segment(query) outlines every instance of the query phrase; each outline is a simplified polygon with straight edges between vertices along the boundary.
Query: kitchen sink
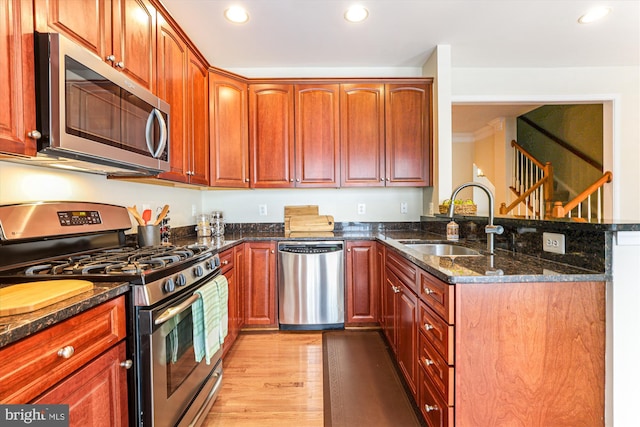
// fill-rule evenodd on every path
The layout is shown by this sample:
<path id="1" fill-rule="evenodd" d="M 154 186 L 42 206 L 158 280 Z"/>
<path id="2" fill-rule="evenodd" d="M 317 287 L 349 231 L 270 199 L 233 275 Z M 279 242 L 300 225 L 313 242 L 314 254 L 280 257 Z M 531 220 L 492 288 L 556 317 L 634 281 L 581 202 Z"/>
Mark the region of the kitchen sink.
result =
<path id="1" fill-rule="evenodd" d="M 446 256 L 482 256 L 479 251 L 458 245 L 447 243 L 416 243 L 412 242 L 410 243 L 403 243 L 404 246 L 411 249 L 427 255 Z"/>

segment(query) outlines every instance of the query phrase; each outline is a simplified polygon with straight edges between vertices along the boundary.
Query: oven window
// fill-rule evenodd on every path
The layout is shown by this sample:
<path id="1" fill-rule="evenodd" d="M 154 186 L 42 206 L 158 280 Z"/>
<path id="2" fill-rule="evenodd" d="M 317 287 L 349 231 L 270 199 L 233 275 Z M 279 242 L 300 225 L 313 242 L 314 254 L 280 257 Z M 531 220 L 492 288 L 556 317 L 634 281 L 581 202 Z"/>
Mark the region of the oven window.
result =
<path id="1" fill-rule="evenodd" d="M 166 358 L 165 362 L 166 372 L 167 396 L 171 396 L 175 390 L 179 388 L 183 381 L 189 377 L 191 373 L 198 365 L 195 360 L 195 356 L 193 342 L 193 325 L 191 311 L 189 310 L 182 313 L 184 314 L 171 330 L 165 338 Z"/>

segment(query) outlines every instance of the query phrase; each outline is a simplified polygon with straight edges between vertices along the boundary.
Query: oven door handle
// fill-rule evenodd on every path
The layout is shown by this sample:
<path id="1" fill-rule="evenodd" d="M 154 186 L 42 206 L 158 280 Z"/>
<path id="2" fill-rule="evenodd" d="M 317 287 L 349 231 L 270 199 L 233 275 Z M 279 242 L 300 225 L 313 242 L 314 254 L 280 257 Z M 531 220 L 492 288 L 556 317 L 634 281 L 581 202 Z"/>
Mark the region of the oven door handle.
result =
<path id="1" fill-rule="evenodd" d="M 154 324 L 158 325 L 162 324 L 184 311 L 191 306 L 200 298 L 200 294 L 195 294 L 177 306 L 171 307 L 166 310 L 155 319 Z"/>

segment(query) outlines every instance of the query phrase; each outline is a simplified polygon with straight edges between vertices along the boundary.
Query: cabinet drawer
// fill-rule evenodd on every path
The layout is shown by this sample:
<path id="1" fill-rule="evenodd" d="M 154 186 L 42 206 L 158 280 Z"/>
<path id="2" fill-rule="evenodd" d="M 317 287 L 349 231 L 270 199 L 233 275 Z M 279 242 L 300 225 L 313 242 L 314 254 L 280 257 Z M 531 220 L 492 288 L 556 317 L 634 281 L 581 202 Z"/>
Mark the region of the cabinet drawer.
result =
<path id="1" fill-rule="evenodd" d="M 421 299 L 438 314 L 443 317 L 448 324 L 454 324 L 454 285 L 450 285 L 438 279 L 423 271 L 420 271 L 419 288 Z"/>
<path id="2" fill-rule="evenodd" d="M 229 249 L 219 254 L 221 266 L 221 274 L 226 274 L 224 273 L 228 271 L 234 267 L 234 251 L 233 249 Z"/>
<path id="3" fill-rule="evenodd" d="M 8 346 L 0 349 L 0 360 L 4 361 L 0 366 L 0 403 L 24 403 L 30 401 L 121 340 L 125 338 L 126 334 L 124 297 L 121 296 L 75 316 Z M 67 352 L 66 358 L 63 352 Z"/>
<path id="4" fill-rule="evenodd" d="M 454 408 L 451 406 L 447 406 L 443 399 L 437 392 L 435 387 L 422 368 L 419 372 L 420 384 L 418 402 L 421 413 L 429 427 L 454 427 Z"/>
<path id="5" fill-rule="evenodd" d="M 421 332 L 429 341 L 445 360 L 448 365 L 454 365 L 454 355 L 453 344 L 454 336 L 454 327 L 449 325 L 432 310 L 422 301 L 420 301 L 419 328 Z"/>
<path id="6" fill-rule="evenodd" d="M 453 388 L 454 382 L 454 368 L 448 365 L 441 355 L 438 353 L 423 334 L 419 334 L 419 364 L 424 371 L 430 378 L 440 394 L 444 398 L 447 405 L 452 406 L 454 402 L 454 392 Z"/>
<path id="7" fill-rule="evenodd" d="M 390 269 L 397 275 L 400 280 L 417 294 L 416 286 L 417 282 L 417 267 L 414 265 L 409 263 L 400 256 L 388 250 L 385 262 L 385 267 Z"/>

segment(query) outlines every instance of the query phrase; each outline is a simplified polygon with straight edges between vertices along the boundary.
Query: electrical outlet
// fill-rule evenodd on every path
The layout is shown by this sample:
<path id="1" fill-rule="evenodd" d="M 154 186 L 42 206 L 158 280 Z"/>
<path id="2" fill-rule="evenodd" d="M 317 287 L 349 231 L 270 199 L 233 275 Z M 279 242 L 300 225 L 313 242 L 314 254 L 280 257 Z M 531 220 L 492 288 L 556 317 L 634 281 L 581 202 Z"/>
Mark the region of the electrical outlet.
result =
<path id="1" fill-rule="evenodd" d="M 357 206 L 357 212 L 359 215 L 363 215 L 366 214 L 366 204 L 362 203 L 359 203 Z"/>
<path id="2" fill-rule="evenodd" d="M 561 254 L 565 254 L 565 235 L 557 233 L 553 233 L 543 232 L 543 251 Z"/>
<path id="3" fill-rule="evenodd" d="M 260 205 L 259 206 L 259 215 L 262 216 L 267 216 L 267 206 L 266 204 L 262 204 Z"/>
<path id="4" fill-rule="evenodd" d="M 192 204 L 192 216 L 196 216 L 197 214 L 197 206 L 194 204 Z"/>
<path id="5" fill-rule="evenodd" d="M 407 202 L 401 202 L 400 206 L 400 210 L 401 214 L 407 214 L 408 212 L 408 206 Z"/>

